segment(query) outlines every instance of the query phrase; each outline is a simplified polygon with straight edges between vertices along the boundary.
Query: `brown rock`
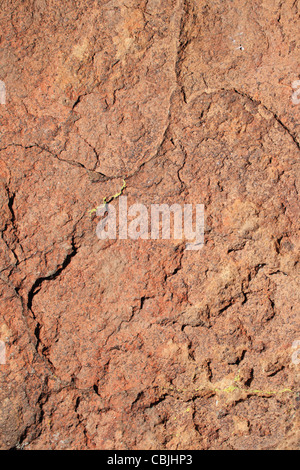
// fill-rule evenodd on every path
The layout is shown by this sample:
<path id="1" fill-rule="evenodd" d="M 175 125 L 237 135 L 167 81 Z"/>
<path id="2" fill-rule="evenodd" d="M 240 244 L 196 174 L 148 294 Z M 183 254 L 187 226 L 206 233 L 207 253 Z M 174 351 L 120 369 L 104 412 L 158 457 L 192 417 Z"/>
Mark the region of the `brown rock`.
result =
<path id="1" fill-rule="evenodd" d="M 295 84 L 299 78 L 299 8 L 296 1 L 225 1 L 167 0 L 162 2 L 126 0 L 71 2 L 18 0 L 3 3 L 0 15 L 0 79 L 6 84 L 6 104 L 0 104 L 1 131 L 0 136 L 0 339 L 5 345 L 6 364 L 0 364 L 0 449 L 297 449 L 298 376 L 294 345 L 299 338 L 299 127 L 300 111 Z M 205 204 L 205 245 L 200 251 L 187 251 L 183 240 L 122 239 L 98 240 L 96 233 L 98 217 L 87 212 L 119 192 L 125 177 L 127 204 L 142 203 L 150 210 L 151 204 Z M 117 197 L 109 203 L 117 209 Z"/>

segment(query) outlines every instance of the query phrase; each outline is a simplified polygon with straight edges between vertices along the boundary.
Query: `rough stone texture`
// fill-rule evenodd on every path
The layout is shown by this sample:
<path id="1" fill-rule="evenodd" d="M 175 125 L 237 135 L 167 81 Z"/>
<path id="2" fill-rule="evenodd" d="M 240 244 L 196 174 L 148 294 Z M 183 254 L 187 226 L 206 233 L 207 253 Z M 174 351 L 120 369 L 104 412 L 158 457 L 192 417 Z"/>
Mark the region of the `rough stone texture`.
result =
<path id="1" fill-rule="evenodd" d="M 299 365 L 292 357 L 299 334 L 299 205 L 300 105 L 292 103 L 292 83 L 300 78 L 299 0 L 219 0 L 211 3 L 203 0 L 66 0 L 2 0 L 0 21 L 0 78 L 6 84 L 6 105 L 0 104 L 1 298 L 0 340 L 6 343 L 6 365 L 1 365 L 0 448 L 7 449 L 299 449 Z M 103 198 L 119 191 L 125 176 L 128 204 L 179 203 L 205 203 L 205 247 L 200 251 L 187 251 L 181 240 L 99 240 L 96 235 L 97 217 L 88 215 L 88 210 L 100 204 Z"/>

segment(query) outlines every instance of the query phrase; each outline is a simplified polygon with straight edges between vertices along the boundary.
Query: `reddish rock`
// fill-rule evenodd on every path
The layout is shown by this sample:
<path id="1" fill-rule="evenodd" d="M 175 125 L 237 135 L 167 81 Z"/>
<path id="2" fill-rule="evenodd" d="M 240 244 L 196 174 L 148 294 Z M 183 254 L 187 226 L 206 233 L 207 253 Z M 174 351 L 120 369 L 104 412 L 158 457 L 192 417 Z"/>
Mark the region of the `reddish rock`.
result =
<path id="1" fill-rule="evenodd" d="M 217 1 L 212 5 L 195 0 L 127 1 L 46 2 L 4 2 L 0 18 L 0 78 L 6 85 L 6 104 L 0 104 L 0 248 L 0 340 L 5 343 L 6 363 L 0 365 L 0 449 L 297 449 L 299 366 L 294 349 L 299 336 L 299 110 L 293 85 L 299 78 L 299 12 L 296 1 Z M 185 240 L 99 240 L 95 232 L 99 217 L 88 212 L 121 190 L 125 177 L 127 204 L 142 203 L 150 210 L 151 204 L 205 204 L 205 246 L 199 251 L 185 250 Z M 118 197 L 109 203 L 118 208 Z"/>

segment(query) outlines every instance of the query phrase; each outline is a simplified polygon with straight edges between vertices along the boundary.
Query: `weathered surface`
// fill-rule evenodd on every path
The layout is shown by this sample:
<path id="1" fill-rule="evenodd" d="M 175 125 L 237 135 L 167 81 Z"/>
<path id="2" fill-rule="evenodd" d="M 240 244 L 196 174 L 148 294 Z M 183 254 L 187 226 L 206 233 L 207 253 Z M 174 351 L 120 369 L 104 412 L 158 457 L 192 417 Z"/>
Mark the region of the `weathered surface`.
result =
<path id="1" fill-rule="evenodd" d="M 300 105 L 291 84 L 299 79 L 299 0 L 245 1 L 147 0 L 84 1 L 4 0 L 0 20 L 0 78 L 6 85 L 6 104 L 0 104 L 1 298 L 0 340 L 6 343 L 6 364 L 1 365 L 0 448 L 5 449 L 292 449 L 299 448 L 299 376 L 297 354 L 299 334 L 299 205 Z M 117 193 L 125 176 L 128 203 L 201 203 L 205 204 L 205 247 L 199 251 L 186 251 L 180 240 L 99 240 L 95 232 L 98 219 L 87 212 L 101 203 L 103 197 Z"/>

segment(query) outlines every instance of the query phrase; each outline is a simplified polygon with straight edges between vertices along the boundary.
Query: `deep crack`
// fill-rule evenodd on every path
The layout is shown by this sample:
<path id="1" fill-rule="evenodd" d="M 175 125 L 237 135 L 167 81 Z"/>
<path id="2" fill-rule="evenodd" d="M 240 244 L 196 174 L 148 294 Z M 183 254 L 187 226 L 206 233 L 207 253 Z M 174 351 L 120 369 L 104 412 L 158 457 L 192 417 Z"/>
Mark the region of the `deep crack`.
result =
<path id="1" fill-rule="evenodd" d="M 28 294 L 27 307 L 32 313 L 35 319 L 35 316 L 32 310 L 32 304 L 34 296 L 40 291 L 42 283 L 45 281 L 48 281 L 56 279 L 61 273 L 70 263 L 73 257 L 77 254 L 78 250 L 76 246 L 75 247 L 74 237 L 72 237 L 72 242 L 71 240 L 72 247 L 72 251 L 66 257 L 64 261 L 60 267 L 53 273 L 49 275 L 37 278 L 33 285 L 32 286 Z"/>

